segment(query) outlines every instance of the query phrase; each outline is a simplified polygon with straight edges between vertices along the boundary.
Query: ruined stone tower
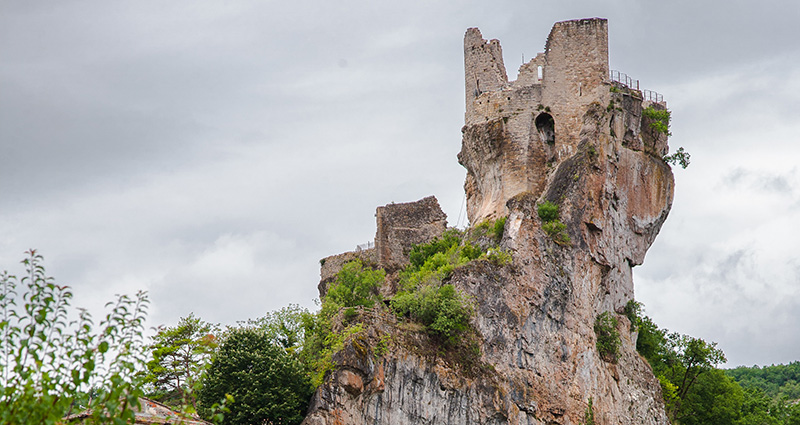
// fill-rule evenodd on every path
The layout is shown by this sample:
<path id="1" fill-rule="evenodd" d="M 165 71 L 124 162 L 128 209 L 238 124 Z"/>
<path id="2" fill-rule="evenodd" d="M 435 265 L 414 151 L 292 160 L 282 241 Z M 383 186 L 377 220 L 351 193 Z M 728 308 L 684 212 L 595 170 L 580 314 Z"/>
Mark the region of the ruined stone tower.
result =
<path id="1" fill-rule="evenodd" d="M 554 25 L 546 42 L 545 51 L 521 66 L 517 80 L 509 82 L 503 62 L 501 45 L 497 40 L 485 41 L 477 28 L 468 29 L 464 41 L 466 108 L 462 150 L 458 161 L 468 169 L 465 187 L 467 195 L 467 213 L 471 223 L 507 215 L 506 201 L 519 193 L 530 192 L 539 197 L 546 183 L 547 171 L 560 161 L 576 152 L 584 116 L 592 103 L 607 105 L 610 99 L 609 87 L 613 84 L 609 77 L 607 20 L 596 18 L 559 22 Z"/>

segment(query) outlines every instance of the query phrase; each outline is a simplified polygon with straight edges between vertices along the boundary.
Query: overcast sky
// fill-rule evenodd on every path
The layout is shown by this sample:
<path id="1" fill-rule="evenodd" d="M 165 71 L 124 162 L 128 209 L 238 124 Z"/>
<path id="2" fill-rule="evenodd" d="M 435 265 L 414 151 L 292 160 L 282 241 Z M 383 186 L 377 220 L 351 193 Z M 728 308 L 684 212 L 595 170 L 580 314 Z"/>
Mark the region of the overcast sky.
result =
<path id="1" fill-rule="evenodd" d="M 500 39 L 510 79 L 515 79 L 519 65 L 541 51 L 554 21 L 597 16 L 609 18 L 611 67 L 639 79 L 643 87 L 663 93 L 673 113 L 671 149 L 683 146 L 693 157 L 689 169 L 676 169 L 676 196 L 671 213 L 643 266 L 635 269 L 635 294 L 659 326 L 720 343 L 732 366 L 800 361 L 800 11 L 797 1 L 492 1 L 122 1 L 0 1 L 0 267 L 19 274 L 24 250 L 36 247 L 44 256 L 48 273 L 74 289 L 76 305 L 89 307 L 98 318 L 113 294 L 148 290 L 152 301 L 150 325 L 173 324 L 191 312 L 208 321 L 232 324 L 293 303 L 315 309 L 320 257 L 351 250 L 375 237 L 374 207 L 436 195 L 454 226 L 462 206 L 465 171 L 457 162 L 464 112 L 462 40 L 466 28 L 478 26 L 486 38 Z"/>

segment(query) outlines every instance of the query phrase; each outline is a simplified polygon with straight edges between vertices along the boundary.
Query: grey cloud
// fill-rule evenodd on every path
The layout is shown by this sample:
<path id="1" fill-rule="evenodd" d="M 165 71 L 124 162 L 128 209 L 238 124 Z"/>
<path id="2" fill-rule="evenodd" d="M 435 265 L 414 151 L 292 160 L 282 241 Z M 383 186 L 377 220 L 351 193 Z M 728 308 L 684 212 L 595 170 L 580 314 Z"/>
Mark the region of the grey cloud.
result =
<path id="1" fill-rule="evenodd" d="M 797 167 L 783 173 L 779 173 L 760 170 L 753 170 L 741 167 L 737 167 L 726 174 L 721 181 L 721 185 L 731 189 L 746 188 L 752 190 L 771 192 L 783 195 L 792 196 L 796 191 L 797 183 L 799 185 Z"/>
<path id="2" fill-rule="evenodd" d="M 699 160 L 686 171 L 679 170 L 673 214 L 637 275 L 657 288 L 637 288 L 637 294 L 657 294 L 646 304 L 672 329 L 684 332 L 738 332 L 728 327 L 694 328 L 705 310 L 717 312 L 721 321 L 736 323 L 735 314 L 686 300 L 706 296 L 748 304 L 736 291 L 763 287 L 759 248 L 749 250 L 728 240 L 737 229 L 736 218 L 705 207 L 718 198 L 692 190 L 718 185 L 722 194 L 744 189 L 796 196 L 797 175 L 751 163 L 762 151 L 749 149 L 740 171 L 731 166 L 715 174 L 714 159 L 719 154 L 746 150 L 737 134 L 767 152 L 779 145 L 789 156 L 795 140 L 783 140 L 796 113 L 797 9 L 778 2 L 735 2 L 722 8 L 686 1 L 658 4 L 624 1 L 584 1 L 543 5 L 526 2 L 330 2 L 303 0 L 299 2 L 245 1 L 232 3 L 186 1 L 3 3 L 0 23 L 0 245 L 1 269 L 18 261 L 21 251 L 33 245 L 43 250 L 54 276 L 76 286 L 76 297 L 98 306 L 115 292 L 150 288 L 154 302 L 152 320 L 167 324 L 193 311 L 208 320 L 231 322 L 294 302 L 313 307 L 320 257 L 351 249 L 373 237 L 375 206 L 436 195 L 454 225 L 462 203 L 464 171 L 456 162 L 464 110 L 462 40 L 466 27 L 479 26 L 486 37 L 501 39 L 510 79 L 523 59 L 541 51 L 553 21 L 590 16 L 609 17 L 612 65 L 666 95 L 675 114 L 673 145 L 685 145 Z M 674 313 L 685 305 L 697 306 L 697 315 Z M 766 338 L 773 329 L 768 322 L 756 321 Z M 777 130 L 769 141 L 762 137 L 764 128 Z M 789 306 L 766 305 L 782 315 Z M 767 351 L 755 361 L 771 361 Z"/>

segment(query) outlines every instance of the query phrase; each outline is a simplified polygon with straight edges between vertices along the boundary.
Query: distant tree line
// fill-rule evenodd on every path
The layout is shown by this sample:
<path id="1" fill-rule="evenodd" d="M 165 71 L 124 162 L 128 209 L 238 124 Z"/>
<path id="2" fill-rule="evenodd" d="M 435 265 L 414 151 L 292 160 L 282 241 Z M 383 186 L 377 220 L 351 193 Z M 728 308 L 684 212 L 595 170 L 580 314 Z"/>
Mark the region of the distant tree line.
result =
<path id="1" fill-rule="evenodd" d="M 750 367 L 739 367 L 725 371 L 727 375 L 735 380 L 744 388 L 750 388 L 759 389 L 772 398 L 777 399 L 800 400 L 800 361 L 795 361 L 785 365 L 775 365 L 763 367 L 756 366 Z"/>

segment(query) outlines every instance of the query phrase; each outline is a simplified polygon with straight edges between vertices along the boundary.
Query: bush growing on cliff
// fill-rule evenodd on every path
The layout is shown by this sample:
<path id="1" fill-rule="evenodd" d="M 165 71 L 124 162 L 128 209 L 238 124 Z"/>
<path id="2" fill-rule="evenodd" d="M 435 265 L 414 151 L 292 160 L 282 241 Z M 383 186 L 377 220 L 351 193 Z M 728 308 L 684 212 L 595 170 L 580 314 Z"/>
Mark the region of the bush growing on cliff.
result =
<path id="1" fill-rule="evenodd" d="M 588 405 L 585 411 L 584 416 L 584 421 L 581 425 L 596 425 L 593 404 L 593 398 L 589 397 L 588 401 Z"/>
<path id="2" fill-rule="evenodd" d="M 460 337 L 469 327 L 469 322 L 474 310 L 470 301 L 464 294 L 456 290 L 452 284 L 445 284 L 441 286 L 425 285 L 417 290 L 399 293 L 392 301 L 392 307 L 398 315 L 407 316 L 426 326 L 431 333 L 441 337 L 450 344 L 458 343 Z"/>
<path id="3" fill-rule="evenodd" d="M 443 283 L 450 277 L 456 268 L 478 259 L 485 259 L 496 265 L 508 264 L 511 260 L 511 256 L 496 246 L 502 238 L 506 220 L 502 218 L 495 221 L 486 221 L 475 227 L 469 234 L 453 229 L 447 230 L 442 236 L 428 243 L 413 246 L 410 257 L 411 264 L 400 272 L 400 289 L 391 302 L 392 310 L 399 316 L 407 317 L 424 325 L 429 332 L 450 344 L 455 344 L 469 328 L 469 322 L 474 310 L 471 300 L 452 285 Z M 492 239 L 488 247 L 480 246 L 486 244 L 485 235 Z"/>
<path id="4" fill-rule="evenodd" d="M 315 386 L 320 384 L 326 372 L 333 367 L 330 358 L 339 349 L 337 344 L 343 341 L 352 330 L 352 326 L 338 333 L 332 331 L 332 320 L 343 308 L 345 313 L 351 312 L 349 319 L 354 319 L 357 314 L 355 308 L 360 307 L 371 308 L 380 300 L 378 289 L 385 279 L 385 271 L 381 269 L 372 269 L 366 266 L 358 259 L 345 264 L 337 274 L 335 279 L 327 294 L 323 300 L 320 311 L 315 314 L 308 313 L 302 314 L 303 344 L 299 356 L 308 369 Z"/>
<path id="5" fill-rule="evenodd" d="M 353 307 L 360 306 L 369 308 L 374 306 L 375 302 L 379 300 L 378 289 L 385 279 L 385 271 L 381 269 L 372 269 L 364 266 L 361 260 L 356 259 L 345 264 L 336 276 L 334 283 L 329 290 L 325 298 L 325 303 L 332 304 L 338 307 Z"/>
<path id="6" fill-rule="evenodd" d="M 537 210 L 538 215 L 543 222 L 551 222 L 559 219 L 559 206 L 549 201 L 546 201 L 538 205 Z"/>
<path id="7" fill-rule="evenodd" d="M 566 226 L 559 218 L 559 206 L 550 201 L 546 201 L 538 205 L 537 210 L 538 215 L 542 221 L 542 230 L 556 242 L 561 245 L 571 245 L 571 239 L 566 231 Z"/>
<path id="8" fill-rule="evenodd" d="M 653 129 L 668 136 L 672 136 L 669 130 L 671 115 L 670 111 L 665 109 L 657 109 L 652 106 L 643 109 L 643 115 L 651 120 L 650 124 Z"/>
<path id="9" fill-rule="evenodd" d="M 566 231 L 566 225 L 562 222 L 558 220 L 554 221 L 548 222 L 542 224 L 542 228 L 548 236 L 549 236 L 557 243 L 564 245 L 568 245 L 571 243 L 571 239 Z"/>
<path id="10" fill-rule="evenodd" d="M 598 315 L 595 321 L 594 328 L 597 340 L 596 345 L 601 358 L 607 362 L 616 363 L 618 359 L 621 344 L 619 332 L 617 331 L 618 320 L 612 313 L 607 311 Z"/>
<path id="11" fill-rule="evenodd" d="M 478 236 L 486 235 L 492 238 L 495 244 L 499 244 L 501 242 L 504 232 L 505 225 L 508 217 L 502 217 L 495 220 L 487 220 L 475 226 L 474 230 Z"/>
<path id="12" fill-rule="evenodd" d="M 456 229 L 447 229 L 441 237 L 436 238 L 429 243 L 414 245 L 409 255 L 409 259 L 411 266 L 417 268 L 422 267 L 428 259 L 438 253 L 446 253 L 454 247 L 460 246 L 462 235 L 460 231 Z"/>
<path id="13" fill-rule="evenodd" d="M 640 324 L 642 320 L 641 315 L 642 307 L 642 303 L 636 301 L 632 299 L 626 303 L 624 310 L 625 316 L 629 319 L 630 323 L 630 331 L 632 332 L 639 328 Z"/>

